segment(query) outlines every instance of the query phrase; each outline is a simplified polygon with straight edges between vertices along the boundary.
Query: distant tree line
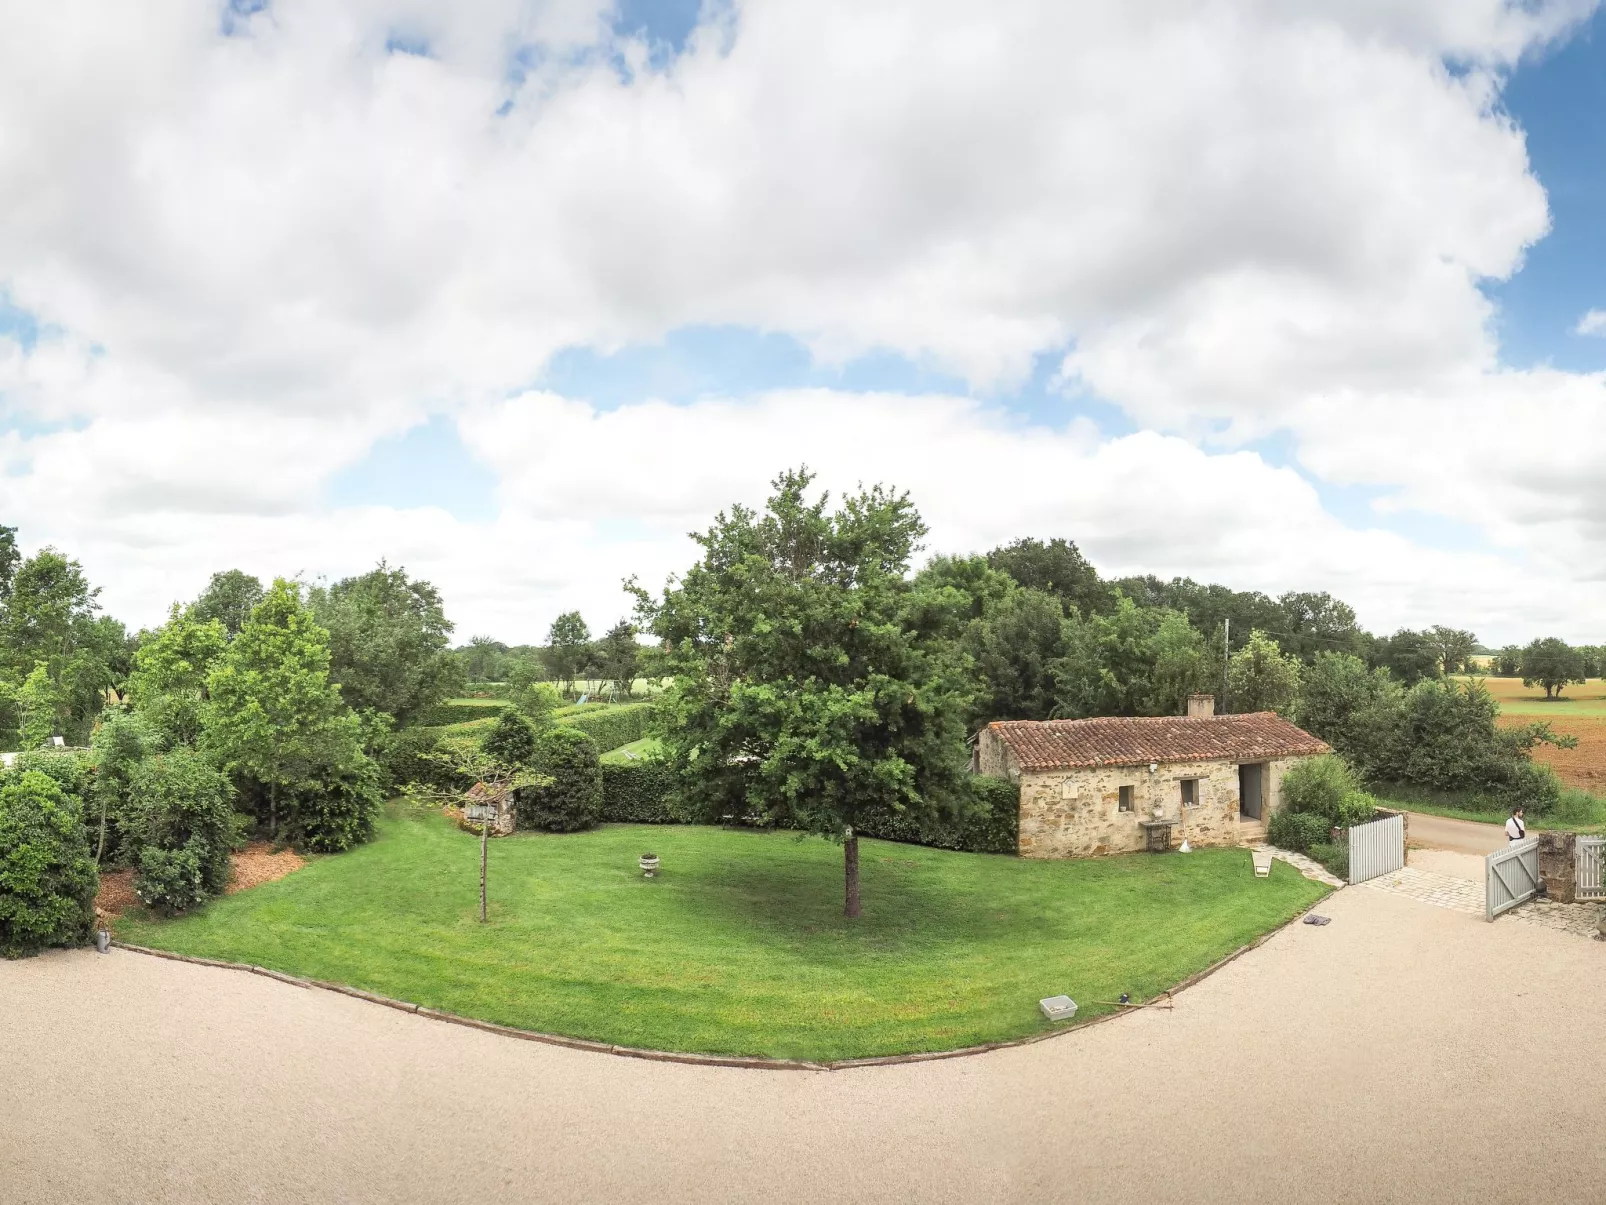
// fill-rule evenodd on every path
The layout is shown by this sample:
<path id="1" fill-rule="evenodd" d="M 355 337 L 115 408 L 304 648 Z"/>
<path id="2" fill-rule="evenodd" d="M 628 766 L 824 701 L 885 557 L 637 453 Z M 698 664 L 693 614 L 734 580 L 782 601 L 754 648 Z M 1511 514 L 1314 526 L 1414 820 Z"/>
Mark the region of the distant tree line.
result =
<path id="1" fill-rule="evenodd" d="M 460 677 L 469 683 L 505 686 L 514 694 L 541 682 L 552 682 L 563 695 L 574 696 L 576 682 L 586 678 L 600 681 L 604 691 L 616 697 L 629 697 L 642 670 L 641 648 L 635 626 L 623 618 L 599 638 L 593 639 L 589 627 L 578 610 L 561 613 L 551 624 L 545 645 L 509 646 L 486 636 L 477 636 L 452 651 Z"/>

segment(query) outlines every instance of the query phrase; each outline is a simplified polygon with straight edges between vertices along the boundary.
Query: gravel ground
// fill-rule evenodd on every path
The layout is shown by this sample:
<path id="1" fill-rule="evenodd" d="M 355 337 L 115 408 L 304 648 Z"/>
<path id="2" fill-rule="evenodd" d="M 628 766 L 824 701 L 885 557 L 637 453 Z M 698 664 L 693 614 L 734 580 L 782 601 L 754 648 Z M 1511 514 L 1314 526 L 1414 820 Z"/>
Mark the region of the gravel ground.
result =
<path id="1" fill-rule="evenodd" d="M 411 1201 L 736 1201 L 1419 1202 L 1597 1200 L 1606 1166 L 1597 1119 L 1564 1103 L 1606 1075 L 1599 1021 L 1606 980 L 1602 945 L 1530 926 L 1498 924 L 1376 892 L 1347 889 L 1322 904 L 1330 926 L 1294 926 L 1178 997 L 1175 1011 L 1147 1010 L 1040 1044 L 968 1058 L 834 1074 L 711 1069 L 600 1055 L 511 1040 L 265 979 L 127 953 L 60 952 L 0 966 L 0 1198 L 13 1202 Z"/>

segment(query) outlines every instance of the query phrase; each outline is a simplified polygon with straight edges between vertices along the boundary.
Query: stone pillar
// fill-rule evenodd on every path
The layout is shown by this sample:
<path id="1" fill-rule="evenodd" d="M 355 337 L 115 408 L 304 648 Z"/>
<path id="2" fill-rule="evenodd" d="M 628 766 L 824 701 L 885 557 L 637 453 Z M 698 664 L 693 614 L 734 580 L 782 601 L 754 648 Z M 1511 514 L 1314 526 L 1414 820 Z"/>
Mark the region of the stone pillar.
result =
<path id="1" fill-rule="evenodd" d="M 1549 898 L 1557 902 L 1570 904 L 1576 902 L 1576 834 L 1569 832 L 1543 831 L 1536 834 L 1538 842 L 1538 862 L 1540 877 Z"/>

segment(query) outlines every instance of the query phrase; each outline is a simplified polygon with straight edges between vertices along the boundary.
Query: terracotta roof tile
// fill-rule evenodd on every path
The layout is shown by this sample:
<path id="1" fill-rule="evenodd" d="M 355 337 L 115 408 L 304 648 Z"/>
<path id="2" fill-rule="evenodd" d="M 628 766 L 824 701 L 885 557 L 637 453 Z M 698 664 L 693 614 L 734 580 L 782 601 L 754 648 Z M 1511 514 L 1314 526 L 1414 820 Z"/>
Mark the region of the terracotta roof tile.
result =
<path id="1" fill-rule="evenodd" d="M 1006 744 L 1022 770 L 1135 765 L 1158 762 L 1228 760 L 1245 762 L 1329 752 L 1329 746 L 1271 711 L 1206 717 L 1104 717 L 1076 720 L 1026 721 L 996 721 L 988 726 Z"/>

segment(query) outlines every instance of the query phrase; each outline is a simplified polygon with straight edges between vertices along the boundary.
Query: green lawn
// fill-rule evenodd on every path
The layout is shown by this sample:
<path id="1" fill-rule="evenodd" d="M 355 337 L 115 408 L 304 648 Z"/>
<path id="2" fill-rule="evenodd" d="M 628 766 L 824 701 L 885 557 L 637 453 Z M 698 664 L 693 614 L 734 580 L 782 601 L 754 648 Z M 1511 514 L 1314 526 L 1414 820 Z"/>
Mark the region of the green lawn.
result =
<path id="1" fill-rule="evenodd" d="M 1040 997 L 1069 992 L 1087 1018 L 1122 991 L 1145 1000 L 1297 914 L 1327 891 L 1278 861 L 1269 880 L 1254 879 L 1248 852 L 1232 849 L 1052 862 L 950 852 L 869 840 L 862 842 L 864 916 L 855 923 L 841 918 L 841 850 L 817 838 L 689 826 L 613 826 L 575 835 L 521 834 L 491 843 L 490 924 L 476 923 L 478 841 L 435 815 L 390 813 L 375 842 L 345 855 L 317 859 L 291 877 L 219 900 L 191 917 L 162 922 L 130 913 L 115 925 L 125 941 L 330 980 L 497 1023 L 642 1047 L 822 1059 L 953 1048 L 1033 1034 L 1046 1026 L 1036 1010 Z M 635 861 L 647 849 L 663 858 L 661 878 L 643 880 Z"/>
<path id="2" fill-rule="evenodd" d="M 605 763 L 617 763 L 622 764 L 640 760 L 659 751 L 662 743 L 656 738 L 645 737 L 602 754 L 600 760 Z"/>

